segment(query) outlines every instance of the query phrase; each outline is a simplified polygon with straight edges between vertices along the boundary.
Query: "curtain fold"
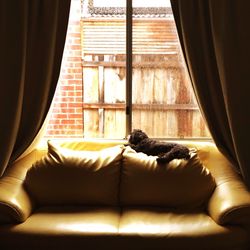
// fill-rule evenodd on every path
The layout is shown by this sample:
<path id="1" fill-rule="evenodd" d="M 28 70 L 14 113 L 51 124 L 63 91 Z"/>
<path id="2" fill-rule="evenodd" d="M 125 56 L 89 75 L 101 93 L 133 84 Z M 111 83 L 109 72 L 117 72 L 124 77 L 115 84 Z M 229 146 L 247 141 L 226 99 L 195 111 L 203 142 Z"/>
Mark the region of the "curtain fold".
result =
<path id="1" fill-rule="evenodd" d="M 70 5 L 70 0 L 39 0 L 33 1 L 29 0 L 17 1 L 13 2 L 8 0 L 4 0 L 0 2 L 0 30 L 1 34 L 0 45 L 0 83 L 1 88 L 0 93 L 0 176 L 3 174 L 8 164 L 15 160 L 20 155 L 21 155 L 34 139 L 42 125 L 49 109 L 55 90 L 59 75 L 67 28 Z"/>
<path id="2" fill-rule="evenodd" d="M 250 7 L 250 1 L 244 0 L 171 0 L 173 12 L 184 56 L 189 72 L 194 91 L 202 113 L 206 120 L 212 136 L 219 150 L 231 161 L 233 165 L 243 177 L 248 187 L 250 187 L 250 179 L 249 148 L 248 144 L 250 141 L 250 107 L 249 103 L 250 83 L 250 66 L 249 62 L 250 54 L 250 31 L 249 27 L 250 19 L 249 11 Z"/>

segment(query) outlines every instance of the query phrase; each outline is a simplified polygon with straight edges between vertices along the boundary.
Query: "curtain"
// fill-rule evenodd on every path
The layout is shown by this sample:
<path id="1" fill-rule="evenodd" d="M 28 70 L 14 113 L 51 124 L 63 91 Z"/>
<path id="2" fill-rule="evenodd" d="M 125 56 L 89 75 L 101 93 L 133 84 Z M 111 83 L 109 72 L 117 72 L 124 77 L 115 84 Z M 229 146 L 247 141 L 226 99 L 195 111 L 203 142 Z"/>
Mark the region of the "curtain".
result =
<path id="1" fill-rule="evenodd" d="M 249 26 L 250 22 L 250 1 L 244 0 L 171 0 L 171 3 L 184 56 L 189 72 L 195 93 L 202 113 L 205 118 L 213 138 L 219 150 L 228 158 L 243 177 L 248 187 L 250 187 L 250 168 L 249 159 L 250 147 L 248 144 L 250 141 L 250 112 L 249 108 L 250 78 L 250 30 Z"/>
<path id="2" fill-rule="evenodd" d="M 70 5 L 70 0 L 28 0 L 16 1 L 2 0 L 0 3 L 0 31 L 1 35 L 0 44 L 0 143 L 0 175 L 2 175 L 8 164 L 14 161 L 28 147 L 35 137 L 42 125 L 50 106 L 54 93 L 56 87 L 59 74 L 67 27 Z"/>

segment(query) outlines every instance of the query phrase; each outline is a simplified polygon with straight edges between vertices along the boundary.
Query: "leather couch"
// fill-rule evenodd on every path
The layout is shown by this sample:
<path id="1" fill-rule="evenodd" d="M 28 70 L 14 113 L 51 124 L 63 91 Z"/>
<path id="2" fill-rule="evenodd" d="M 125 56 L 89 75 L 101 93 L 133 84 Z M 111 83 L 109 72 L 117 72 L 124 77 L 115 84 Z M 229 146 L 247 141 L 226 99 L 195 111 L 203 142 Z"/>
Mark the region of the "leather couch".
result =
<path id="1" fill-rule="evenodd" d="M 134 152 L 131 148 L 123 146 L 124 141 L 72 140 L 59 142 L 50 142 L 47 147 L 36 149 L 10 166 L 0 180 L 0 249 L 137 249 L 240 249 L 248 249 L 248 226 L 250 222 L 250 195 L 241 178 L 229 163 L 211 142 L 181 142 L 191 149 L 191 160 L 174 160 L 165 165 L 158 165 L 154 157 Z"/>

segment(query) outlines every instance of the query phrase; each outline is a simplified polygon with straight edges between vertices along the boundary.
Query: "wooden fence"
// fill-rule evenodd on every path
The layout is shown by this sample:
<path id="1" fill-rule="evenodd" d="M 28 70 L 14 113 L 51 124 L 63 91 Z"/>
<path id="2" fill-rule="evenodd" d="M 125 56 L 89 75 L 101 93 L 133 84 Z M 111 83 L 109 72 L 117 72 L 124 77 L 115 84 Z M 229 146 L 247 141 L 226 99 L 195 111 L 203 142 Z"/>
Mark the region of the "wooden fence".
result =
<path id="1" fill-rule="evenodd" d="M 164 138 L 208 137 L 209 133 L 201 116 L 193 95 L 188 76 L 183 65 L 173 19 L 138 19 L 134 20 L 133 43 L 133 106 L 132 127 L 144 129 L 150 136 Z M 96 137 L 121 138 L 125 136 L 125 90 L 126 86 L 125 61 L 125 25 L 124 20 L 83 19 L 82 23 L 83 73 L 83 101 L 84 137 Z"/>

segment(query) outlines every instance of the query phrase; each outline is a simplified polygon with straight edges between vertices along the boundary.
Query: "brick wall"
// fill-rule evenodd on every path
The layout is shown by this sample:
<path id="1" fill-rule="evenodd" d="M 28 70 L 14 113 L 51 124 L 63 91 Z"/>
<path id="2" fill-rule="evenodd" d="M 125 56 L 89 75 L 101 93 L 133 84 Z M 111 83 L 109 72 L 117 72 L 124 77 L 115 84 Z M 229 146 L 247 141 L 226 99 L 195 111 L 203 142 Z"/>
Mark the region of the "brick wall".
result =
<path id="1" fill-rule="evenodd" d="M 81 12 L 80 14 L 81 0 L 72 0 L 67 34 L 60 75 L 57 88 L 53 102 L 50 116 L 45 137 L 53 137 L 57 138 L 64 137 L 82 137 L 83 135 L 82 97 L 82 79 L 81 56 L 81 45 L 80 22 Z"/>

